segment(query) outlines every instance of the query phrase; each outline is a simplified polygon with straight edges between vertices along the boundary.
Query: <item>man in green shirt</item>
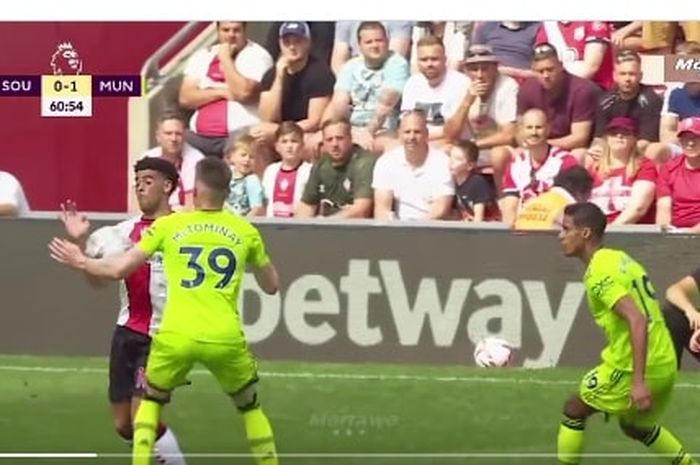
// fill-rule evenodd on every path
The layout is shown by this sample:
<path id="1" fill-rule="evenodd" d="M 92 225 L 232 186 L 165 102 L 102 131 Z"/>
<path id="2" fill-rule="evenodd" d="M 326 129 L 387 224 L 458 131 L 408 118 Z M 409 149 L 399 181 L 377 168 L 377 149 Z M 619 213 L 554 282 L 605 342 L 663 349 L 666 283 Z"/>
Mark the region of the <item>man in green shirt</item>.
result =
<path id="1" fill-rule="evenodd" d="M 313 165 L 300 202 L 297 207 L 295 217 L 332 216 L 343 218 L 360 218 L 371 217 L 373 210 L 373 200 L 372 177 L 376 157 L 358 146 L 352 143 L 350 122 L 344 119 L 332 119 L 325 122 L 322 127 L 323 151 L 320 157 Z"/>
<path id="2" fill-rule="evenodd" d="M 160 330 L 154 335 L 146 370 L 146 396 L 140 404 L 134 420 L 133 465 L 150 465 L 156 428 L 162 407 L 169 401 L 171 392 L 177 387 L 187 383 L 187 376 L 195 363 L 201 363 L 212 372 L 225 393 L 229 395 L 243 416 L 247 438 L 259 465 L 277 465 L 278 461 L 271 426 L 259 403 L 256 390 L 257 377 L 257 362 L 247 344 L 237 306 L 242 279 L 247 265 L 252 266 L 258 284 L 266 293 L 275 294 L 280 286 L 277 272 L 268 255 L 260 232 L 243 218 L 223 210 L 231 178 L 230 168 L 220 159 L 208 157 L 197 163 L 195 178 L 194 211 L 176 213 L 159 218 L 143 234 L 137 245 L 122 254 L 99 260 L 87 258 L 75 244 L 56 238 L 50 244 L 51 255 L 55 260 L 104 278 L 121 279 L 144 263 L 157 251 L 162 253 L 167 283 L 167 296 Z"/>
<path id="3" fill-rule="evenodd" d="M 676 357 L 672 340 L 663 318 L 653 287 L 643 266 L 622 251 L 604 247 L 602 243 L 607 222 L 605 214 L 593 203 L 578 203 L 566 207 L 559 237 L 564 255 L 578 258 L 587 265 L 584 279 L 590 311 L 597 325 L 603 330 L 607 344 L 601 355 L 602 363 L 583 377 L 578 394 L 571 397 L 564 405 L 562 422 L 559 429 L 557 450 L 560 464 L 579 464 L 583 447 L 586 418 L 600 411 L 617 417 L 622 431 L 631 438 L 640 441 L 652 451 L 664 456 L 674 465 L 691 465 L 696 464 L 673 434 L 657 423 L 668 403 L 677 376 Z"/>

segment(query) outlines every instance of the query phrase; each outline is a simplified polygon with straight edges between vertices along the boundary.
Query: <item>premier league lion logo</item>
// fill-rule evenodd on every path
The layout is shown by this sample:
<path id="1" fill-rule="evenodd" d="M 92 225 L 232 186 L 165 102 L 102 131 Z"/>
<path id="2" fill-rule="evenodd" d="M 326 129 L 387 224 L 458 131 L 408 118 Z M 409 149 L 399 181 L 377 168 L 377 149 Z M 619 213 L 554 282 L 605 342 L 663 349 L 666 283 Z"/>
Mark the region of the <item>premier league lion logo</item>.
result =
<path id="1" fill-rule="evenodd" d="M 71 42 L 64 42 L 58 44 L 56 49 L 51 58 L 50 64 L 54 75 L 74 74 L 76 75 L 80 74 L 83 68 L 83 62 L 74 48 Z"/>

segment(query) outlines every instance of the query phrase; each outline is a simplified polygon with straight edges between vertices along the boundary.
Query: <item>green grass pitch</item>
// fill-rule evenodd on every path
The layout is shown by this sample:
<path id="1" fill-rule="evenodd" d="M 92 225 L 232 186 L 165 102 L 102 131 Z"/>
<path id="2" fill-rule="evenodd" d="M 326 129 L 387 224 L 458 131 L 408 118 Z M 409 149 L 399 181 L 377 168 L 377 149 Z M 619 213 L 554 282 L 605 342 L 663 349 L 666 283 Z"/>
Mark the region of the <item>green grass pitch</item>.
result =
<path id="1" fill-rule="evenodd" d="M 537 370 L 390 365 L 327 364 L 261 361 L 261 401 L 273 424 L 282 464 L 299 465 L 333 464 L 348 465 L 480 464 L 486 465 L 555 464 L 555 443 L 561 406 L 586 369 L 559 369 Z M 106 394 L 107 382 L 106 359 L 0 356 L 0 453 L 77 452 L 98 453 L 98 458 L 70 459 L 0 458 L 0 465 L 129 464 L 128 448 L 113 432 Z M 215 380 L 199 368 L 191 376 L 193 385 L 177 390 L 164 418 L 177 434 L 190 465 L 223 464 L 251 464 L 242 423 L 232 404 L 219 390 Z M 589 424 L 584 464 L 663 464 L 669 461 L 647 455 L 644 447 L 625 438 L 612 420 L 608 424 L 596 416 Z M 700 455 L 700 416 L 700 374 L 683 372 L 664 422 L 685 444 L 687 449 Z"/>

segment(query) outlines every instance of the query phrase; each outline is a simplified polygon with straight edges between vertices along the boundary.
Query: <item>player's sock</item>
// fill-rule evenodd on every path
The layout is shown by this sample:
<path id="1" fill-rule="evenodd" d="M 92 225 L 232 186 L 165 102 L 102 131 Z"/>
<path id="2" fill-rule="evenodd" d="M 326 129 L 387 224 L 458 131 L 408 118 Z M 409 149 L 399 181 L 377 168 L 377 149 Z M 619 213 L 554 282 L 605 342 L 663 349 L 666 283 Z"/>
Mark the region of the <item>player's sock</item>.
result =
<path id="1" fill-rule="evenodd" d="M 252 453 L 256 455 L 255 462 L 260 465 L 278 465 L 278 461 L 272 429 L 268 419 L 260 407 L 243 412 L 243 416 L 245 424 L 246 434 Z"/>
<path id="2" fill-rule="evenodd" d="M 155 442 L 155 453 L 161 460 L 164 465 L 186 465 L 186 462 L 178 443 L 176 436 L 170 428 L 161 423 L 159 426 L 159 433 Z"/>
<path id="3" fill-rule="evenodd" d="M 134 421 L 134 439 L 133 456 L 132 465 L 151 465 L 151 456 L 153 452 L 154 445 L 161 407 L 157 402 L 147 399 L 143 399 L 138 408 Z"/>
<path id="4" fill-rule="evenodd" d="M 679 441 L 670 431 L 663 427 L 657 425 L 652 430 L 647 437 L 641 441 L 652 451 L 667 458 L 671 458 L 670 463 L 673 465 L 698 465 L 685 450 Z"/>
<path id="5" fill-rule="evenodd" d="M 577 465 L 580 461 L 580 456 L 583 449 L 585 429 L 585 420 L 571 418 L 564 416 L 560 424 L 557 440 L 557 450 L 558 460 L 560 464 L 569 465 Z"/>

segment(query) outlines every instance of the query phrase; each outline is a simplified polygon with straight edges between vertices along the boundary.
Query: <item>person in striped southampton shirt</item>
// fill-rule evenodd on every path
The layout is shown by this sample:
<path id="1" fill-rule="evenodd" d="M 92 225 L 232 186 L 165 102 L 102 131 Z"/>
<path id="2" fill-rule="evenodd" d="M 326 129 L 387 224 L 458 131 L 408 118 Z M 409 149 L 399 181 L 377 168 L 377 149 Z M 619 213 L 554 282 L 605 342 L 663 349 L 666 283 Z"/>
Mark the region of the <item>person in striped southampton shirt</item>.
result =
<path id="1" fill-rule="evenodd" d="M 145 368 L 151 345 L 151 337 L 159 327 L 165 302 L 166 288 L 162 259 L 160 255 L 155 255 L 152 259 L 121 280 L 119 286 L 120 308 L 112 339 L 110 355 L 108 396 L 112 407 L 113 422 L 118 435 L 126 441 L 131 442 L 133 435 L 133 417 L 143 395 L 145 387 Z M 89 257 L 100 257 L 118 254 L 134 246 L 140 239 L 143 232 L 157 219 L 171 213 L 169 198 L 178 186 L 179 177 L 175 165 L 163 158 L 145 157 L 135 165 L 135 185 L 136 197 L 142 214 L 113 225 L 98 229 L 88 236 L 90 224 L 86 216 L 77 212 L 75 203 L 70 201 L 62 205 L 63 212 L 61 218 L 68 236 L 72 241 L 80 245 Z M 185 461 L 174 433 L 165 424 L 159 423 L 157 432 L 156 455 L 161 465 L 185 465 Z M 99 287 L 101 281 L 89 276 L 90 282 Z"/>

